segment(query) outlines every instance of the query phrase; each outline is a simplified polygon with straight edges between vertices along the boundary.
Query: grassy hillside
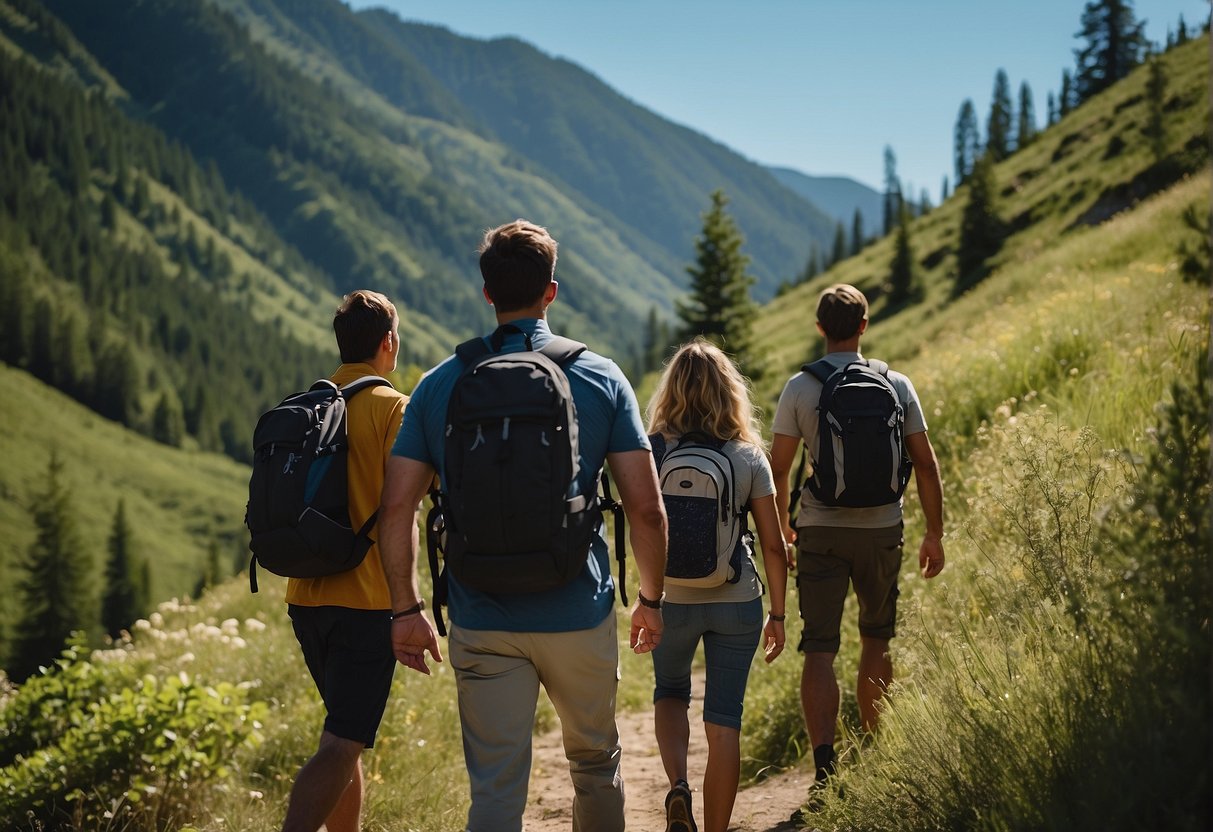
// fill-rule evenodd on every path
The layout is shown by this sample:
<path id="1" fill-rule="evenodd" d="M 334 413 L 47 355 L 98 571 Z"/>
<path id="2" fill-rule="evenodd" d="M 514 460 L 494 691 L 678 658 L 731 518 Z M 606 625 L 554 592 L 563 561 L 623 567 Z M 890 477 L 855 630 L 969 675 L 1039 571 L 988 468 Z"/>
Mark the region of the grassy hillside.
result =
<path id="1" fill-rule="evenodd" d="M 765 385 L 759 389 L 764 405 L 773 405 L 783 381 L 819 348 L 813 327 L 816 298 L 823 287 L 840 281 L 863 288 L 872 303 L 872 322 L 864 343 L 866 353 L 902 364 L 970 330 L 974 315 L 1006 300 L 1018 307 L 1020 290 L 1066 282 L 1060 264 L 1069 263 L 1068 272 L 1085 275 L 1096 269 L 1120 270 L 1137 257 L 1142 244 L 1166 269 L 1175 261 L 1174 249 L 1187 232 L 1175 219 L 1175 206 L 1157 230 L 1131 242 L 1089 242 L 1101 223 L 1133 207 L 1146 196 L 1204 171 L 1208 162 L 1209 86 L 1208 39 L 1199 39 L 1162 56 L 1169 76 L 1167 103 L 1167 159 L 1155 164 L 1141 132 L 1146 122 L 1145 68 L 1077 109 L 994 169 L 1000 198 L 997 209 L 1012 231 L 992 263 L 993 275 L 958 303 L 954 295 L 957 273 L 955 255 L 961 213 L 968 196 L 968 187 L 960 187 L 949 201 L 910 224 L 910 239 L 916 258 L 918 301 L 901 309 L 890 308 L 885 289 L 893 256 L 893 238 L 883 239 L 762 309 L 756 328 L 757 352 L 766 356 Z"/>
<path id="2" fill-rule="evenodd" d="M 125 500 L 138 558 L 150 560 L 154 599 L 190 593 L 205 568 L 210 543 L 218 547 L 227 575 L 235 571 L 235 562 L 247 550 L 243 518 L 249 470 L 224 456 L 170 448 L 131 432 L 46 387 L 26 373 L 0 364 L 0 382 L 7 393 L 0 400 L 0 419 L 6 426 L 1 450 L 5 467 L 0 504 L 0 566 L 9 576 L 35 537 L 29 505 L 42 488 L 50 454 L 56 451 L 64 464 L 63 476 L 71 495 L 75 518 L 97 567 L 92 585 L 101 588 L 100 571 L 106 555 L 106 543 L 119 498 Z M 6 619 L 11 620 L 15 598 L 6 593 Z"/>

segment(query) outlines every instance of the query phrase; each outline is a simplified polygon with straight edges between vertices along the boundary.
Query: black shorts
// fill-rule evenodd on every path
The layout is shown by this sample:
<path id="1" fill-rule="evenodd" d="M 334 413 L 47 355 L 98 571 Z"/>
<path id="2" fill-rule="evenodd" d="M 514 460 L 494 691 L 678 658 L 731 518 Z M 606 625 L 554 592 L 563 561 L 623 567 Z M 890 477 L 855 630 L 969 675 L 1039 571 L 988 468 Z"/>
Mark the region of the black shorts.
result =
<path id="1" fill-rule="evenodd" d="M 340 738 L 361 742 L 368 748 L 373 747 L 375 736 L 386 706 L 396 662 L 391 645 L 390 610 L 363 610 L 332 606 L 309 607 L 291 604 L 288 608 L 294 631 L 305 660 L 326 708 L 325 730 Z"/>

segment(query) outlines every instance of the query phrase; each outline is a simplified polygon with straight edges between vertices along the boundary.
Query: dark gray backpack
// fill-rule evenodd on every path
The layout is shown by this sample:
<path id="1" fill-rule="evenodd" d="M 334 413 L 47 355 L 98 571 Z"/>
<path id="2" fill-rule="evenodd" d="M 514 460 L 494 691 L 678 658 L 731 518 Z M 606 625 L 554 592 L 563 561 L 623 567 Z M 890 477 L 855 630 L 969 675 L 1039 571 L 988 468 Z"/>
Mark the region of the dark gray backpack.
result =
<path id="1" fill-rule="evenodd" d="M 348 496 L 348 446 L 346 404 L 355 394 L 374 386 L 391 386 L 389 381 L 378 376 L 366 376 L 340 388 L 329 379 L 319 379 L 309 390 L 291 395 L 261 416 L 253 433 L 254 456 L 245 521 L 251 535 L 250 589 L 257 593 L 256 568 L 258 564 L 283 577 L 309 578 L 339 573 L 359 566 L 373 542 L 368 535 L 377 518 L 377 511 L 356 531 L 351 525 Z"/>
<path id="2" fill-rule="evenodd" d="M 801 367 L 823 383 L 818 409 L 815 466 L 805 485 L 817 500 L 828 506 L 871 507 L 897 502 L 904 493 L 912 468 L 904 443 L 904 408 L 888 377 L 888 364 L 877 360 L 859 360 L 837 369 L 829 362 L 824 359 Z"/>
<path id="3" fill-rule="evenodd" d="M 427 524 L 431 537 L 431 568 L 435 576 L 435 609 L 444 603 L 446 569 L 463 585 L 484 592 L 506 594 L 540 592 L 568 584 L 585 568 L 593 538 L 602 523 L 602 511 L 618 509 L 612 500 L 598 498 L 598 483 L 584 493 L 576 487 L 580 463 L 577 416 L 564 368 L 586 349 L 584 344 L 556 336 L 536 351 L 526 335 L 526 350 L 501 353 L 506 333 L 526 333 L 507 323 L 492 334 L 490 347 L 479 337 L 458 345 L 455 356 L 465 365 L 452 390 L 447 409 L 442 490 L 435 495 L 437 508 Z M 441 548 L 446 568 L 438 574 L 436 553 Z M 622 530 L 622 516 L 617 513 L 616 532 Z"/>

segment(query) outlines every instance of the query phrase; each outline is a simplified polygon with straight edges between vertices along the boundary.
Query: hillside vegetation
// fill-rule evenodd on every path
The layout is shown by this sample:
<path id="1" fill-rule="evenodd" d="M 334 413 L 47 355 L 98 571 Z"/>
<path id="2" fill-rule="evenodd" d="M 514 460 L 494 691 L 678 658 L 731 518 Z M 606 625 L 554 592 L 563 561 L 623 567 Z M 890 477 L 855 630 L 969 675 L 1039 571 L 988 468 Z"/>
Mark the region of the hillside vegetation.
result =
<path id="1" fill-rule="evenodd" d="M 769 413 L 784 380 L 819 349 L 810 336 L 816 293 L 834 280 L 856 283 L 875 300 L 865 352 L 888 360 L 915 380 L 942 463 L 947 497 L 949 567 L 931 584 L 918 578 L 910 555 L 902 579 L 902 629 L 895 644 L 899 678 L 878 738 L 860 738 L 853 698 L 844 693 L 844 801 L 828 797 L 816 825 L 837 829 L 1005 829 L 1207 828 L 1209 783 L 1209 470 L 1208 421 L 1209 289 L 1181 279 L 1178 249 L 1200 242 L 1180 219 L 1189 206 L 1206 213 L 1211 183 L 1208 142 L 1208 36 L 1163 55 L 1169 76 L 1167 150 L 1157 162 L 1143 139 L 1145 69 L 1086 103 L 996 168 L 1000 212 L 1012 229 L 985 278 L 967 291 L 956 292 L 955 240 L 967 189 L 910 226 L 918 272 L 917 297 L 895 309 L 885 291 L 893 241 L 881 241 L 763 309 L 754 331 L 766 370 L 757 393 Z M 276 829 L 293 773 L 312 751 L 321 712 L 282 609 L 280 582 L 271 580 L 257 597 L 237 579 L 193 602 L 167 602 L 106 651 L 72 648 L 59 668 L 3 695 L 0 719 L 0 825 L 21 828 L 40 821 L 75 828 Z M 467 800 L 452 676 L 443 664 L 432 679 L 399 671 L 379 741 L 368 759 L 368 830 L 460 830 Z M 239 467 L 201 455 L 159 450 L 61 400 L 39 410 L 40 385 L 11 369 L 8 386 L 33 396 L 25 414 L 3 414 L 27 425 L 21 446 L 48 442 L 42 420 L 73 438 L 64 456 L 135 442 L 123 456 L 146 458 L 145 512 L 179 486 L 182 470 L 200 470 L 189 480 L 215 485 L 214 520 L 231 510 L 223 494 L 238 491 Z M 743 744 L 747 776 L 793 763 L 807 750 L 795 694 L 801 665 L 793 652 L 752 676 Z M 624 652 L 621 708 L 651 707 L 650 662 Z M 854 678 L 855 632 L 847 626 L 838 668 L 840 679 Z M 923 527 L 911 492 L 907 514 L 907 550 L 914 553 Z M 107 457 L 116 478 L 145 476 Z M 646 799 L 651 784 L 629 784 L 629 799 Z M 21 476 L 36 479 L 39 463 L 32 451 Z M 551 708 L 543 708 L 537 729 L 553 725 Z"/>

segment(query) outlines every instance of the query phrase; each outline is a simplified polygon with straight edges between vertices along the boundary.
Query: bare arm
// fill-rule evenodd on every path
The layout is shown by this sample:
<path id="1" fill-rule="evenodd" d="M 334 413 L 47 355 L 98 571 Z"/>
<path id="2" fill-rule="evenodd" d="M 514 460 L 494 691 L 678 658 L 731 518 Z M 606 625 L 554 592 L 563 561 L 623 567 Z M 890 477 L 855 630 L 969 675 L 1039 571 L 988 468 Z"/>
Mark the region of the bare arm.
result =
<path id="1" fill-rule="evenodd" d="M 937 458 L 925 431 L 905 436 L 906 447 L 913 465 L 918 496 L 925 517 L 926 531 L 919 553 L 920 571 L 928 579 L 937 575 L 944 569 L 945 559 L 943 544 L 943 488 Z"/>
<path id="2" fill-rule="evenodd" d="M 412 608 L 421 600 L 416 569 L 416 556 L 419 545 L 417 509 L 434 475 L 433 468 L 427 464 L 404 457 L 392 456 L 387 464 L 379 525 L 379 548 L 393 604 L 393 612 Z M 422 612 L 394 619 L 391 627 L 393 648 L 397 659 L 406 666 L 428 675 L 429 671 L 424 655 L 427 650 L 436 661 L 443 661 L 433 624 Z"/>
<path id="3" fill-rule="evenodd" d="M 664 507 L 660 496 L 656 471 L 651 454 L 647 449 L 608 454 L 608 461 L 625 510 L 630 529 L 629 537 L 639 573 L 639 592 L 649 599 L 658 599 L 663 595 L 667 540 L 667 525 Z M 630 646 L 638 653 L 648 652 L 660 642 L 663 625 L 661 610 L 641 605 L 638 598 L 631 615 Z"/>
<path id="4" fill-rule="evenodd" d="M 786 594 L 788 567 L 785 543 L 777 510 L 775 494 L 751 500 L 751 510 L 761 547 L 764 567 L 770 594 L 770 613 L 764 625 L 765 642 L 764 647 L 765 661 L 770 662 L 782 652 L 785 642 L 784 622 L 770 616 L 777 616 L 781 619 L 786 613 Z"/>
<path id="5" fill-rule="evenodd" d="M 800 438 L 782 434 L 774 433 L 771 448 L 771 465 L 776 491 L 774 498 L 779 523 L 785 542 L 785 555 L 789 569 L 795 566 L 795 555 L 794 544 L 797 539 L 797 533 L 790 525 L 789 501 L 791 491 L 789 476 L 800 442 Z"/>

